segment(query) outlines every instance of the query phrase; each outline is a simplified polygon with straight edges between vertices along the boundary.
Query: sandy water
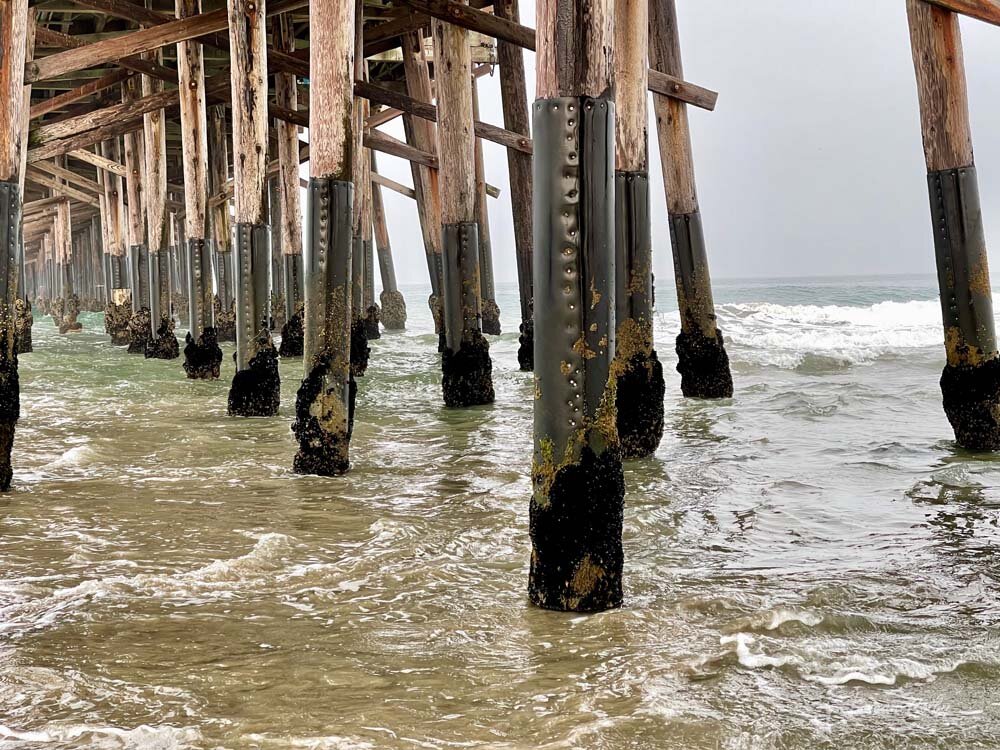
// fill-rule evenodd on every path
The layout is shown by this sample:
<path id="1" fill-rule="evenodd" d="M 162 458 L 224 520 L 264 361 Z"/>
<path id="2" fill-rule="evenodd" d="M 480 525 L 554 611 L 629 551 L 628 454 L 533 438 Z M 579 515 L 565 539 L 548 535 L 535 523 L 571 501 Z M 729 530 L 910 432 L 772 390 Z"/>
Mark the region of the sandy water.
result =
<path id="1" fill-rule="evenodd" d="M 716 293 L 738 389 L 733 401 L 702 403 L 680 399 L 672 342 L 678 326 L 670 288 L 658 289 L 657 342 L 668 376 L 665 437 L 655 458 L 626 465 L 626 607 L 587 617 L 538 611 L 525 598 L 532 391 L 530 376 L 516 371 L 516 290 L 501 288 L 505 334 L 493 340 L 496 405 L 457 412 L 440 407 L 438 361 L 422 288 L 406 288 L 410 330 L 373 342 L 371 368 L 361 387 L 351 473 L 340 480 L 300 477 L 289 472 L 295 446 L 289 427 L 301 362 L 282 363 L 282 413 L 275 419 L 234 420 L 224 415 L 232 351 L 219 383 L 186 382 L 179 362 L 145 361 L 108 345 L 100 315 L 84 315 L 85 333 L 60 338 L 47 317 L 35 320 L 35 353 L 22 357 L 22 416 L 16 444 L 14 492 L 0 498 L 0 748 L 923 748 L 1000 747 L 1000 459 L 958 450 L 940 408 L 937 380 L 944 359 L 932 278 L 717 282 Z"/>

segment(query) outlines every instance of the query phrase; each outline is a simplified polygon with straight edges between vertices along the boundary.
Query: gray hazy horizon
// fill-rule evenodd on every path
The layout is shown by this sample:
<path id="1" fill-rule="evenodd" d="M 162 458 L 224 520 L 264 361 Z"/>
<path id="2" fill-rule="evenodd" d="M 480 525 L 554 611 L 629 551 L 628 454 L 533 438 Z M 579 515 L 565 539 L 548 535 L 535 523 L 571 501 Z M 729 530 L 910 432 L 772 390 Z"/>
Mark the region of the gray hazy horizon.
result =
<path id="1" fill-rule="evenodd" d="M 689 107 L 697 181 L 712 274 L 717 278 L 934 273 L 933 251 L 918 110 L 904 2 L 848 0 L 833 4 L 787 0 L 678 0 L 678 10 L 686 79 L 720 92 L 714 113 Z M 962 27 L 973 134 L 988 245 L 1000 241 L 1000 103 L 995 82 L 1000 66 L 1000 29 L 963 18 Z M 503 147 L 485 142 L 486 179 L 503 190 L 500 198 L 489 203 L 496 281 L 516 280 L 506 157 Z M 427 273 L 414 201 L 383 189 L 399 283 L 426 282 Z M 656 133 L 650 110 L 650 172 L 655 274 L 663 280 L 673 275 Z M 503 125 L 498 72 L 480 79 L 480 118 L 487 122 Z M 379 154 L 379 172 L 411 185 L 409 165 L 401 160 Z M 529 101 L 534 99 L 534 53 L 525 52 Z M 534 6 L 522 7 L 522 22 L 534 27 Z M 402 139 L 400 121 L 382 128 Z"/>

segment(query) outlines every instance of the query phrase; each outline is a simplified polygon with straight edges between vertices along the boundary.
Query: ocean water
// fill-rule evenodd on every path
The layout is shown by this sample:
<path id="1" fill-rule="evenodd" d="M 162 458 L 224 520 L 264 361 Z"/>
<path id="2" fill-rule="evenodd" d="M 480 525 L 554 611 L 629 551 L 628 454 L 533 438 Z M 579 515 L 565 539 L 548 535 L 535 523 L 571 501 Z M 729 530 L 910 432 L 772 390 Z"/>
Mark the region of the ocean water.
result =
<path id="1" fill-rule="evenodd" d="M 659 284 L 656 340 L 668 379 L 665 436 L 656 457 L 626 464 L 626 607 L 591 617 L 540 611 L 526 603 L 532 378 L 516 370 L 516 289 L 500 287 L 505 335 L 492 339 L 497 404 L 461 411 L 441 408 L 439 366 L 423 288 L 406 287 L 410 328 L 372 343 L 371 369 L 361 384 L 351 474 L 337 479 L 295 476 L 290 470 L 295 444 L 289 429 L 301 362 L 282 363 L 282 413 L 271 420 L 226 417 L 230 345 L 221 383 L 187 382 L 179 362 L 146 361 L 109 346 L 100 315 L 83 315 L 84 333 L 60 337 L 46 317 L 35 320 L 35 353 L 22 357 L 22 416 L 15 445 L 15 490 L 0 498 L 0 748 L 615 748 L 1000 748 L 1000 457 L 966 453 L 954 444 L 937 389 L 944 353 L 934 281 L 931 277 L 718 281 L 714 289 L 737 384 L 733 400 L 699 403 L 680 398 L 673 346 L 678 324 L 672 288 Z"/>

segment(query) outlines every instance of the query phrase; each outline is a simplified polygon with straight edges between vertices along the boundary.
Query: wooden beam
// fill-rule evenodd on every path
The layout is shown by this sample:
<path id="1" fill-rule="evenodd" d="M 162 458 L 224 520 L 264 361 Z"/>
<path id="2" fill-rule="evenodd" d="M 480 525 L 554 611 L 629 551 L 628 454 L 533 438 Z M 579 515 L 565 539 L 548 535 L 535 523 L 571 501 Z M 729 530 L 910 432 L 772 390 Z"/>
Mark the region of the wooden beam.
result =
<path id="1" fill-rule="evenodd" d="M 514 21 L 467 6 L 454 0 L 398 0 L 416 11 L 467 29 L 488 35 L 501 41 L 534 51 L 536 47 L 536 30 Z M 706 110 L 714 110 L 718 97 L 718 93 L 675 77 L 650 71 L 648 85 L 650 91 L 672 97 Z M 942 6 L 963 6 L 970 10 L 969 15 L 985 20 L 994 15 L 996 19 L 988 22 L 1000 24 L 1000 3 L 993 0 L 931 0 Z"/>
<path id="2" fill-rule="evenodd" d="M 296 124 L 280 121 L 276 125 L 276 136 L 278 141 L 280 220 L 279 242 L 281 255 L 302 255 L 302 226 L 300 202 L 298 128 Z M 273 21 L 272 34 L 274 45 L 282 52 L 291 54 L 295 49 L 295 36 L 293 19 L 290 14 L 284 14 Z M 297 88 L 295 74 L 277 73 L 275 77 L 275 99 L 277 104 L 292 110 L 297 109 Z"/>
<path id="3" fill-rule="evenodd" d="M 126 174 L 126 169 L 124 165 L 92 152 L 80 149 L 68 152 L 68 156 L 92 165 L 100 169 L 123 178 Z"/>
<path id="4" fill-rule="evenodd" d="M 994 25 L 1000 26 L 1000 2 L 996 0 L 925 0 L 929 3 L 962 15 Z"/>
<path id="5" fill-rule="evenodd" d="M 49 98 L 32 106 L 30 110 L 30 118 L 34 119 L 86 98 L 94 94 L 116 85 L 132 74 L 129 70 L 119 68 L 93 81 L 86 83 L 71 90 Z"/>
<path id="6" fill-rule="evenodd" d="M 405 159 L 411 162 L 435 169 L 439 168 L 439 161 L 438 157 L 425 151 L 418 149 L 388 135 L 377 131 L 371 131 L 363 136 L 363 145 L 372 150 Z"/>
<path id="7" fill-rule="evenodd" d="M 97 198 L 88 193 L 64 184 L 55 178 L 31 165 L 26 168 L 27 180 L 35 184 L 52 190 L 54 194 L 69 197 L 82 203 L 96 207 L 100 206 Z"/>
<path id="8" fill-rule="evenodd" d="M 96 182 L 88 179 L 52 162 L 46 161 L 41 161 L 34 164 L 36 168 L 46 172 L 49 174 L 64 180 L 68 183 L 76 185 L 79 189 L 84 190 L 96 196 L 98 196 L 103 193 L 103 187 Z"/>
<path id="9" fill-rule="evenodd" d="M 385 187 L 409 198 L 416 199 L 416 194 L 413 189 L 375 172 L 371 172 L 371 178 L 373 183 Z"/>
<path id="10" fill-rule="evenodd" d="M 26 0 L 8 0 L 0 4 L 0 84 L 0 180 L 18 183 L 23 144 L 25 137 L 23 111 L 24 101 L 22 80 L 18 72 L 22 61 L 26 60 L 28 10 Z M 7 388 L 7 379 L 5 375 L 0 380 L 0 384 Z M 0 355 L 6 357 L 8 352 L 5 345 Z M 4 463 L 4 456 L 0 454 L 0 464 Z M 0 300 L 5 303 L 11 300 Z"/>
<path id="11" fill-rule="evenodd" d="M 355 81 L 354 88 L 355 95 L 386 106 L 394 108 L 432 122 L 438 122 L 438 108 L 431 104 L 419 101 L 406 95 L 378 85 L 362 81 Z M 532 150 L 531 139 L 513 132 L 477 120 L 474 124 L 475 135 L 489 141 L 530 154 Z"/>
<path id="12" fill-rule="evenodd" d="M 129 20 L 146 27 L 160 26 L 175 21 L 176 17 L 124 0 L 73 0 L 77 5 L 106 13 L 112 16 Z M 288 72 L 308 77 L 308 63 L 274 48 L 268 48 L 268 67 L 271 72 Z M 198 37 L 199 41 L 228 53 L 230 47 L 228 33 L 214 32 Z"/>
<path id="13" fill-rule="evenodd" d="M 229 14 L 226 8 L 178 20 L 131 32 L 122 36 L 104 40 L 55 54 L 26 64 L 24 82 L 29 83 L 51 79 L 63 74 L 115 61 L 123 57 L 137 55 L 228 28 Z M 308 0 L 278 0 L 265 8 L 268 14 L 284 13 L 307 5 Z"/>
<path id="14" fill-rule="evenodd" d="M 177 80 L 176 71 L 154 62 L 136 57 L 128 57 L 116 61 L 116 64 L 131 71 L 153 76 L 165 81 L 176 84 Z M 40 41 L 44 39 L 47 45 L 66 50 L 78 49 L 87 46 L 86 42 L 75 36 L 68 35 L 45 27 L 37 27 L 37 39 Z"/>

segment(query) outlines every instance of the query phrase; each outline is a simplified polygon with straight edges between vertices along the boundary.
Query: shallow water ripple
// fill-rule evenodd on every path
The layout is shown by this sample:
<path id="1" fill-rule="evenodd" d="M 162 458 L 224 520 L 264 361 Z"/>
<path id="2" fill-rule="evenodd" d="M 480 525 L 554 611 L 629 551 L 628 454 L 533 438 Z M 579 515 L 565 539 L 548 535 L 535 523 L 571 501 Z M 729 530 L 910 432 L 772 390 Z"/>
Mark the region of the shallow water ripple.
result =
<path id="1" fill-rule="evenodd" d="M 737 398 L 717 404 L 680 399 L 672 343 L 678 320 L 669 306 L 657 314 L 657 345 L 667 373 L 666 434 L 656 458 L 626 465 L 626 608 L 588 617 L 533 610 L 525 598 L 532 393 L 531 376 L 516 372 L 515 290 L 502 286 L 505 335 L 492 340 L 498 403 L 462 412 L 440 408 L 438 360 L 422 289 L 406 289 L 411 329 L 372 342 L 372 369 L 361 385 L 351 474 L 336 480 L 292 475 L 291 415 L 302 363 L 282 362 L 282 411 L 276 419 L 238 420 L 225 417 L 231 346 L 220 383 L 187 382 L 178 362 L 143 361 L 107 344 L 100 316 L 84 315 L 85 333 L 61 338 L 40 314 L 35 325 L 36 352 L 22 359 L 23 414 L 17 437 L 15 492 L 0 498 L 0 749 L 12 748 L 746 748 L 946 748 L 1000 746 L 1000 459 L 970 455 L 955 447 L 938 401 L 938 323 L 927 315 L 933 280 L 867 284 L 716 285 L 722 325 L 731 340 Z M 907 337 L 871 337 L 879 318 Z"/>

